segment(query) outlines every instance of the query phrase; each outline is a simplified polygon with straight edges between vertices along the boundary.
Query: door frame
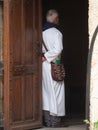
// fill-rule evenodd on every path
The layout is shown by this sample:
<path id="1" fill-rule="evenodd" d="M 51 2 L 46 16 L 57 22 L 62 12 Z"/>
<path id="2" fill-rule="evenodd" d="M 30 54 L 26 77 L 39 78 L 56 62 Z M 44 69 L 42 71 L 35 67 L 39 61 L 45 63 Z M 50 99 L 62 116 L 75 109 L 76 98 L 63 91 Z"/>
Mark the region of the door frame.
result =
<path id="1" fill-rule="evenodd" d="M 8 2 L 10 1 L 5 0 L 4 3 L 4 128 L 10 129 L 9 128 L 8 122 L 11 122 L 7 119 L 9 119 L 8 111 L 10 110 L 8 110 L 9 106 L 9 68 L 10 70 L 9 65 L 9 61 L 8 63 L 9 59 L 9 38 L 10 40 L 9 35 L 9 15 L 8 17 L 9 13 L 8 15 L 9 7 L 9 3 Z"/>

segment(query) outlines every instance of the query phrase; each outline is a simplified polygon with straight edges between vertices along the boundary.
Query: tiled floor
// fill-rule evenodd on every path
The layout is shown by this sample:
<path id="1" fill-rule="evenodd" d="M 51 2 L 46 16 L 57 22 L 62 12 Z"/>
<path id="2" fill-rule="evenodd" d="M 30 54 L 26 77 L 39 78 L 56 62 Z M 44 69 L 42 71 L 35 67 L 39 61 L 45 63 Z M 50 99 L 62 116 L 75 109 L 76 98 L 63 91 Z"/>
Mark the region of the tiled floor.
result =
<path id="1" fill-rule="evenodd" d="M 39 130 L 86 130 L 86 129 L 85 125 L 77 125 L 75 126 L 71 126 L 63 128 L 48 128 L 36 129 Z"/>

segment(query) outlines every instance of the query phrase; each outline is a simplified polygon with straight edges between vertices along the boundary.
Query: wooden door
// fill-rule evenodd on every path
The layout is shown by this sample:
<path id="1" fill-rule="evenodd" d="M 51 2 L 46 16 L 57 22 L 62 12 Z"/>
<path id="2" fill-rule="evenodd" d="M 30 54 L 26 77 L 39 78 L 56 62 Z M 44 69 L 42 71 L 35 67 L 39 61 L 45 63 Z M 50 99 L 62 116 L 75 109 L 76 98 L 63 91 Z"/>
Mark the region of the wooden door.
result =
<path id="1" fill-rule="evenodd" d="M 41 0 L 4 0 L 4 114 L 5 130 L 25 130 L 40 127 L 42 126 L 42 117 L 41 90 L 41 56 L 39 52 L 39 43 L 41 40 Z"/>

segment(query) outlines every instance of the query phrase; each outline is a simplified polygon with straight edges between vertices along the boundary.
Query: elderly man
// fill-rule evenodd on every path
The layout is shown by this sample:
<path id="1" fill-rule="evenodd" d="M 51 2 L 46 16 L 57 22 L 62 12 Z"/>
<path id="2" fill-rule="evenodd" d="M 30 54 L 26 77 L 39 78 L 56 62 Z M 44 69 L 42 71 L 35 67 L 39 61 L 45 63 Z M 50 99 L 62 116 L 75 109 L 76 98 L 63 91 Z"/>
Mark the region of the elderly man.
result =
<path id="1" fill-rule="evenodd" d="M 62 52 L 63 48 L 62 39 L 62 35 L 60 31 L 57 28 L 59 22 L 58 13 L 56 10 L 49 10 L 46 16 L 46 19 L 47 21 L 43 28 L 43 40 L 48 50 L 47 52 L 44 46 L 42 46 L 42 50 L 44 55 L 43 54 L 42 59 L 43 65 L 42 63 L 43 75 L 42 83 L 43 91 L 43 111 L 44 121 L 44 125 L 48 127 L 54 127 L 58 126 L 61 120 L 61 117 L 65 115 L 65 94 L 64 85 L 64 81 L 58 82 L 53 80 L 51 74 L 51 62 L 55 62 L 59 59 L 60 61 L 60 56 Z"/>

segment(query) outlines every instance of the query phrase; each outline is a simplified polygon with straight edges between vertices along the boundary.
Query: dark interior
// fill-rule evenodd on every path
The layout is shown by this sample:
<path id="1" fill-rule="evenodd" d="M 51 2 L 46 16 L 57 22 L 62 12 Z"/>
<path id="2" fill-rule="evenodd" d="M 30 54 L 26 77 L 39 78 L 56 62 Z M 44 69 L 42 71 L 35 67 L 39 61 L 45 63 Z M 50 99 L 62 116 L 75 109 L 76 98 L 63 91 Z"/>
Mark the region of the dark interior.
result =
<path id="1" fill-rule="evenodd" d="M 60 30 L 63 34 L 64 39 L 63 37 L 64 48 L 62 57 L 64 61 L 66 72 L 65 86 L 66 100 L 66 119 L 72 119 L 74 122 L 76 119 L 76 123 L 80 118 L 82 122 L 84 118 L 85 120 L 85 108 L 86 88 L 86 70 L 87 64 L 88 44 L 88 0 L 76 0 L 72 1 L 58 0 L 43 0 L 42 6 L 43 12 L 43 25 L 45 22 L 45 18 L 46 12 L 50 9 L 55 9 L 59 12 L 60 16 L 60 22 L 59 26 Z"/>

